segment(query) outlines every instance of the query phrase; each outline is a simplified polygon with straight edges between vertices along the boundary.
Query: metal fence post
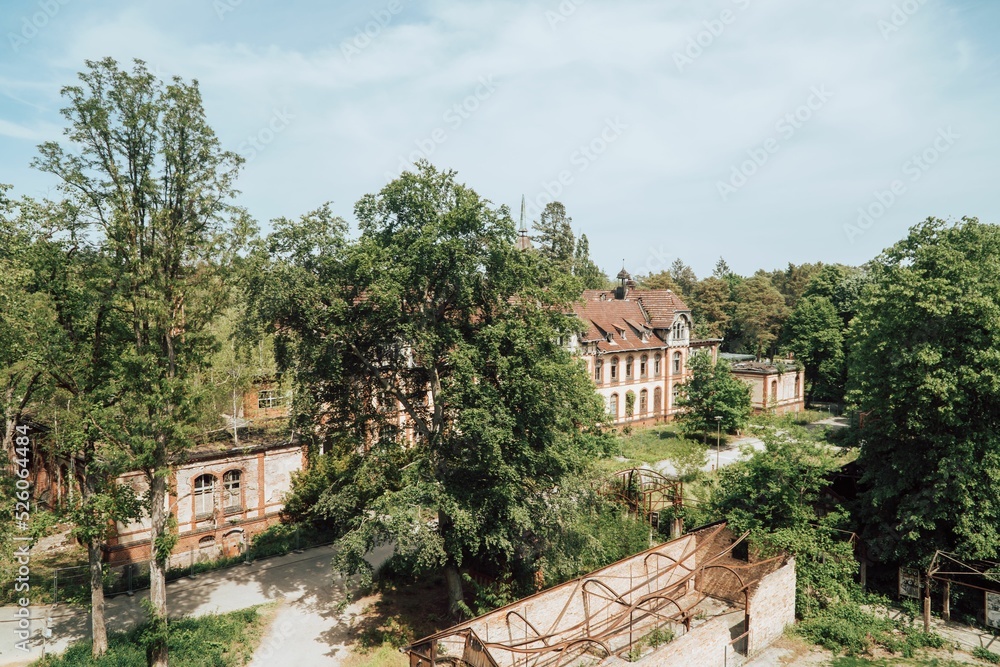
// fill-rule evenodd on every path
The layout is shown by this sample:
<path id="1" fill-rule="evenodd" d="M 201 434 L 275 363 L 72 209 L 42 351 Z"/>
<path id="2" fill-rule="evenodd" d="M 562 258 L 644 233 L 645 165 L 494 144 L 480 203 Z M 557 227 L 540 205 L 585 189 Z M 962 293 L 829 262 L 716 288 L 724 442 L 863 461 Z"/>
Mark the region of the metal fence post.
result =
<path id="1" fill-rule="evenodd" d="M 55 569 L 53 575 L 53 604 L 57 603 L 58 597 L 58 569 Z"/>
<path id="2" fill-rule="evenodd" d="M 127 566 L 127 592 L 126 594 L 130 597 L 134 595 L 133 586 L 133 564 L 130 562 Z"/>

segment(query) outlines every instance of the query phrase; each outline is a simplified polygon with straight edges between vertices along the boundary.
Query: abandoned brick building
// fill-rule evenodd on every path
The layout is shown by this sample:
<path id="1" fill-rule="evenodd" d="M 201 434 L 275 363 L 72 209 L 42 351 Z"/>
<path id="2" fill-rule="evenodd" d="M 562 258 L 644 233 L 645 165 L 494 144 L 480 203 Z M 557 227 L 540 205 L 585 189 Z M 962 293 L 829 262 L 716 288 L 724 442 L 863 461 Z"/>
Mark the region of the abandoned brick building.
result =
<path id="1" fill-rule="evenodd" d="M 244 394 L 232 427 L 204 435 L 172 473 L 166 504 L 177 522 L 178 541 L 171 560 L 175 564 L 241 554 L 250 537 L 279 521 L 285 495 L 290 490 L 292 474 L 306 466 L 306 448 L 287 427 L 289 397 L 287 391 L 272 382 L 262 382 Z M 69 457 L 39 465 L 35 475 L 36 500 L 51 506 L 62 504 L 78 493 L 82 482 L 78 471 L 82 468 L 74 458 Z M 143 561 L 150 557 L 149 518 L 128 524 L 118 523 L 105 548 L 105 559 L 113 564 Z M 145 476 L 139 472 L 130 472 L 119 478 L 141 495 L 148 488 Z"/>
<path id="2" fill-rule="evenodd" d="M 570 339 L 569 348 L 581 354 L 598 391 L 603 397 L 613 422 L 620 425 L 651 423 L 671 418 L 677 411 L 676 403 L 682 385 L 691 375 L 686 363 L 693 352 L 704 351 L 716 359 L 721 339 L 692 339 L 693 323 L 690 309 L 679 296 L 670 290 L 637 289 L 624 267 L 618 275 L 619 286 L 613 290 L 586 290 L 580 300 L 574 304 L 574 313 L 584 322 L 585 332 Z"/>

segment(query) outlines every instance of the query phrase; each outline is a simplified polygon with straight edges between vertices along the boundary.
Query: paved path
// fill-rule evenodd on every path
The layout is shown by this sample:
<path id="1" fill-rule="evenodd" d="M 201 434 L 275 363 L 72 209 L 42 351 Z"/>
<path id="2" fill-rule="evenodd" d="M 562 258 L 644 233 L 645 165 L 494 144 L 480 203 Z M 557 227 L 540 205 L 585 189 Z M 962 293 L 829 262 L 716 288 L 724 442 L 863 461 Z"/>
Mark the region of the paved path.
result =
<path id="1" fill-rule="evenodd" d="M 354 609 L 339 609 L 347 591 L 347 583 L 332 571 L 333 548 L 327 546 L 216 571 L 168 583 L 168 607 L 171 617 L 177 617 L 228 612 L 264 603 L 278 602 L 282 604 L 253 664 L 259 666 L 281 664 L 306 666 L 336 664 L 336 657 L 348 635 Z M 52 627 L 52 637 L 45 642 L 45 652 L 61 652 L 73 641 L 89 636 L 89 611 L 80 607 L 61 604 L 49 606 L 32 607 L 32 632 L 31 651 L 27 654 L 15 648 L 14 606 L 0 607 L 0 666 L 25 665 L 41 656 L 43 649 L 42 627 Z M 139 602 L 149 594 L 143 591 L 132 597 L 121 595 L 107 601 L 106 610 L 109 632 L 126 630 L 146 618 Z M 380 563 L 390 549 L 390 545 L 368 557 L 375 564 Z"/>

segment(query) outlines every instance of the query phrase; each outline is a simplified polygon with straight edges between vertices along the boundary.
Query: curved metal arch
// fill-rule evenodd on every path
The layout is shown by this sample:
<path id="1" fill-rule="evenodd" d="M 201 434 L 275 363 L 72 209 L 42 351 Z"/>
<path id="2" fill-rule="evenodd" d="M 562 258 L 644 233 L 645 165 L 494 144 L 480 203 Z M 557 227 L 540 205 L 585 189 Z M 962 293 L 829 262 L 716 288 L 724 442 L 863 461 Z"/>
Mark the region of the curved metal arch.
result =
<path id="1" fill-rule="evenodd" d="M 560 667 L 563 661 L 569 654 L 571 648 L 577 645 L 588 643 L 595 644 L 605 651 L 605 658 L 609 657 L 613 655 L 609 647 L 605 642 L 591 638 L 579 638 L 568 642 L 567 642 L 560 652 L 561 654 L 557 659 L 553 667 Z"/>
<path id="2" fill-rule="evenodd" d="M 517 610 L 510 610 L 505 617 L 505 621 L 508 627 L 509 636 L 511 637 L 511 641 L 513 641 L 512 633 L 510 625 L 510 620 L 512 616 L 516 616 L 518 618 L 535 633 L 535 637 L 530 639 L 533 641 L 541 641 L 544 645 L 549 646 L 548 641 L 549 635 L 544 635 L 522 614 Z M 525 640 L 529 639 L 526 635 Z"/>

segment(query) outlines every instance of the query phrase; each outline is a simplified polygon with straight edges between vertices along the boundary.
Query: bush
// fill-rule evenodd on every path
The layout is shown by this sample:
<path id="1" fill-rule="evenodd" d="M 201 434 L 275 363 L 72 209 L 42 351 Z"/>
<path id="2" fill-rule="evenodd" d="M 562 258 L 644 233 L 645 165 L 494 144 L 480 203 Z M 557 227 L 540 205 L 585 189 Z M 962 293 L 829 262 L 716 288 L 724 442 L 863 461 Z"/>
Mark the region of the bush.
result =
<path id="1" fill-rule="evenodd" d="M 876 647 L 910 658 L 918 648 L 943 648 L 944 639 L 935 633 L 926 633 L 911 626 L 864 610 L 856 601 L 850 601 L 821 610 L 799 624 L 798 632 L 808 639 L 830 650 L 855 655 L 869 652 Z"/>
<path id="2" fill-rule="evenodd" d="M 975 647 L 972 652 L 972 655 L 978 659 L 994 664 L 1000 664 L 1000 654 L 995 653 L 983 647 Z"/>

